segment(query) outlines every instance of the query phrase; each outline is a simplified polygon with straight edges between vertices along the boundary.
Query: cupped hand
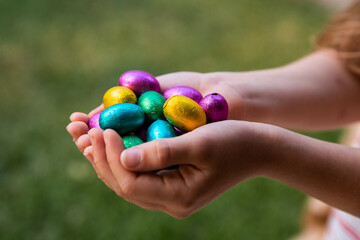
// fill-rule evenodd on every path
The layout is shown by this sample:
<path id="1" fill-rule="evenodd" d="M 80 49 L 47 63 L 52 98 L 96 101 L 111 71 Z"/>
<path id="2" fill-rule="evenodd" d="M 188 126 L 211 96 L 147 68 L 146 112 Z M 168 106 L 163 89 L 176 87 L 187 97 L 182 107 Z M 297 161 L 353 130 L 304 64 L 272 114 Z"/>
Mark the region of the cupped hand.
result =
<path id="1" fill-rule="evenodd" d="M 244 108 L 242 105 L 241 98 L 237 92 L 226 84 L 222 84 L 221 80 L 217 74 L 205 74 L 193 72 L 178 72 L 167 74 L 157 77 L 160 83 L 162 92 L 171 87 L 180 85 L 193 87 L 201 92 L 204 96 L 208 94 L 216 92 L 222 94 L 227 100 L 229 104 L 229 119 L 238 119 L 245 113 Z M 70 117 L 71 123 L 66 128 L 67 130 L 73 138 L 73 140 L 80 151 L 90 161 L 98 175 L 106 184 L 108 186 L 112 188 L 107 179 L 106 181 L 94 163 L 93 147 L 88 134 L 89 129 L 88 124 L 90 117 L 96 113 L 105 110 L 102 104 L 93 110 L 88 114 L 77 112 L 73 113 Z"/>
<path id="2" fill-rule="evenodd" d="M 89 133 L 93 151 L 94 165 L 98 170 L 103 181 L 121 197 L 128 201 L 148 209 L 159 210 L 177 218 L 184 218 L 189 216 L 224 192 L 231 187 L 240 182 L 251 177 L 262 174 L 264 164 L 271 151 L 269 140 L 272 131 L 270 126 L 262 124 L 237 121 L 224 121 L 206 125 L 180 136 L 174 138 L 154 140 L 125 150 L 120 136 L 113 130 L 90 129 Z M 175 165 L 179 166 L 171 170 L 161 170 Z"/>

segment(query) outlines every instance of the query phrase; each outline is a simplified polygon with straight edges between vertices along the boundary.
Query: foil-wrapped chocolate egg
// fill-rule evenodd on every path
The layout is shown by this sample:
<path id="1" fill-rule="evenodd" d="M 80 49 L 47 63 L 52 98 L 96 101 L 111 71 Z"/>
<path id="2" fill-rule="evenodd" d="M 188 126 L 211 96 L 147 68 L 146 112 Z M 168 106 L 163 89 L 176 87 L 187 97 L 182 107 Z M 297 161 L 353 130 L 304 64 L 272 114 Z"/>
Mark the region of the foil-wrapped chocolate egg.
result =
<path id="1" fill-rule="evenodd" d="M 165 102 L 164 107 L 164 115 L 169 122 L 176 127 L 181 130 L 187 132 L 191 131 L 201 126 L 206 124 L 206 115 L 203 109 L 193 100 L 189 98 L 184 96 L 177 95 L 172 97 L 171 97 Z"/>
<path id="2" fill-rule="evenodd" d="M 141 107 L 145 114 L 145 117 L 148 122 L 152 122 L 156 120 L 164 118 L 163 117 L 163 106 L 166 100 L 165 99 L 160 93 L 153 91 L 148 91 L 143 94 L 139 97 L 138 104 Z"/>
<path id="3" fill-rule="evenodd" d="M 90 129 L 95 128 L 100 128 L 99 124 L 99 120 L 101 112 L 97 112 L 99 113 L 95 113 L 89 120 L 89 123 L 88 124 Z"/>
<path id="4" fill-rule="evenodd" d="M 120 103 L 111 106 L 105 109 L 101 114 L 99 120 L 99 124 L 102 129 L 112 129 L 118 132 L 120 135 L 135 131 L 144 123 L 145 115 L 143 111 L 138 105 L 129 103 Z"/>
<path id="5" fill-rule="evenodd" d="M 202 98 L 202 94 L 197 90 L 193 88 L 186 86 L 176 86 L 166 90 L 163 95 L 164 95 L 165 99 L 167 99 L 173 96 L 178 95 L 185 96 L 192 99 L 196 102 L 198 103 L 200 102 Z"/>
<path id="6" fill-rule="evenodd" d="M 146 140 L 147 127 L 144 123 L 141 127 L 134 132 L 129 133 L 129 135 L 133 135 L 138 137 L 143 141 L 145 142 Z"/>
<path id="7" fill-rule="evenodd" d="M 225 120 L 228 118 L 228 105 L 226 99 L 221 95 L 217 93 L 213 93 L 206 96 L 201 100 L 200 105 L 204 111 L 205 111 L 208 123 L 213 122 L 215 122 Z"/>
<path id="8" fill-rule="evenodd" d="M 158 81 L 155 77 L 148 73 L 142 71 L 136 70 L 132 70 L 134 71 L 130 71 L 126 72 L 120 76 L 119 81 L 119 86 L 120 86 L 126 87 L 132 90 L 139 96 L 144 93 L 148 91 L 153 91 L 160 92 L 160 85 Z"/>
<path id="9" fill-rule="evenodd" d="M 135 146 L 139 145 L 143 143 L 145 143 L 138 137 L 133 135 L 130 135 L 126 136 L 122 138 L 125 149 Z"/>
<path id="10" fill-rule="evenodd" d="M 111 88 L 104 94 L 103 98 L 103 102 L 104 108 L 107 108 L 115 104 L 122 103 L 131 103 L 135 104 L 137 102 L 137 98 L 135 94 L 132 90 L 125 87 L 117 86 Z"/>
<path id="11" fill-rule="evenodd" d="M 147 141 L 151 141 L 156 139 L 167 138 L 176 137 L 177 135 L 172 125 L 166 121 L 164 120 L 156 120 L 156 121 L 152 123 L 149 127 L 147 131 Z"/>

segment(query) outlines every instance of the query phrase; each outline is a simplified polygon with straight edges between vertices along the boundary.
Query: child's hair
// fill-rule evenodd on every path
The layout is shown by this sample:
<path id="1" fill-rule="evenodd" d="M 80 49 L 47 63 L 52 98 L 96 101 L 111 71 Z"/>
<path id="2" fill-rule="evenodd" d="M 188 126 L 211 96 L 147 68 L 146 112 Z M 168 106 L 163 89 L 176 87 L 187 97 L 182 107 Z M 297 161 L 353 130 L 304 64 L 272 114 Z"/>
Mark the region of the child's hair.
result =
<path id="1" fill-rule="evenodd" d="M 319 37 L 317 41 L 317 48 L 331 48 L 337 50 L 347 69 L 358 78 L 360 79 L 360 0 L 355 3 L 345 10 L 341 12 L 337 15 L 334 18 Z"/>

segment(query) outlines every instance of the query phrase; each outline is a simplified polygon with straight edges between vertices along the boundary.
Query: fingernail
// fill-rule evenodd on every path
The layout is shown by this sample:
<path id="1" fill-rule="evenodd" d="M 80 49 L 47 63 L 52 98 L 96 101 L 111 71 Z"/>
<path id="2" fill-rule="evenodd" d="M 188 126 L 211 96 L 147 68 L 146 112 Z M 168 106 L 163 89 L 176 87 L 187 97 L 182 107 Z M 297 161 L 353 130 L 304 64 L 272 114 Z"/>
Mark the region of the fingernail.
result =
<path id="1" fill-rule="evenodd" d="M 121 161 L 123 165 L 127 168 L 133 168 L 137 167 L 140 163 L 141 161 L 141 157 L 140 150 L 136 149 L 130 149 L 123 151 L 123 153 L 121 155 Z"/>
<path id="2" fill-rule="evenodd" d="M 87 133 L 91 141 L 93 138 L 92 131 L 88 131 L 88 133 Z"/>
<path id="3" fill-rule="evenodd" d="M 92 154 L 91 154 L 88 152 L 84 152 L 84 156 L 88 159 L 90 163 L 94 163 L 94 160 Z"/>

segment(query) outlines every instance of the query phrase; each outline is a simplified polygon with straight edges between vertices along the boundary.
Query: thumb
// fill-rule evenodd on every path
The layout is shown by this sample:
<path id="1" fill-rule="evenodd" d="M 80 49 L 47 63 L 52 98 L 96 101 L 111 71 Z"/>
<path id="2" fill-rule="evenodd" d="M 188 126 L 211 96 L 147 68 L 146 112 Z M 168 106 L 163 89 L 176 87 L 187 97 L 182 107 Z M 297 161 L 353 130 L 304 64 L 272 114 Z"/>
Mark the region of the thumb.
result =
<path id="1" fill-rule="evenodd" d="M 92 110 L 88 115 L 90 116 L 88 117 L 91 117 L 95 114 L 99 112 L 101 112 L 105 109 L 102 103 L 101 105 Z"/>
<path id="2" fill-rule="evenodd" d="M 174 165 L 195 163 L 191 161 L 194 156 L 192 156 L 194 153 L 191 142 L 184 135 L 179 137 L 164 139 L 160 139 L 145 143 L 128 149 L 123 151 L 121 155 L 121 162 L 124 168 L 134 171 L 141 172 L 146 172 L 158 170 L 166 168 Z"/>

